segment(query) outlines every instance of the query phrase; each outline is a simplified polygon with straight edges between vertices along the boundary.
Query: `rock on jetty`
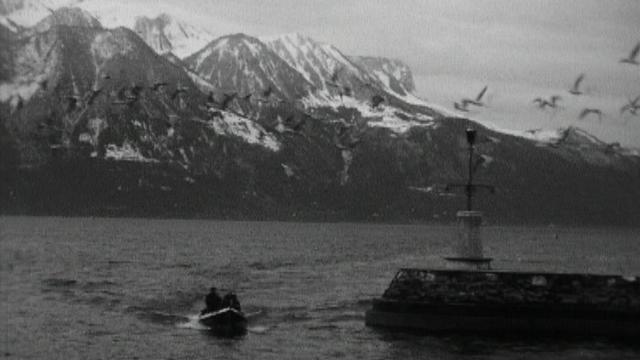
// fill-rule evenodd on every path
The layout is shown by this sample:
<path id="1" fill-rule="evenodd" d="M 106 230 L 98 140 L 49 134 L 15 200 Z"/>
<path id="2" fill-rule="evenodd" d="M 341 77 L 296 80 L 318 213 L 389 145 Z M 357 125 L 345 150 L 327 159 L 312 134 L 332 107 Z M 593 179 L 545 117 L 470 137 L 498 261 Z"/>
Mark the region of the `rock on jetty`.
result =
<path id="1" fill-rule="evenodd" d="M 366 323 L 370 325 L 433 331 L 516 331 L 540 335 L 573 334 L 592 334 L 635 337 L 640 339 L 640 279 L 633 277 L 606 275 L 487 271 L 410 269 L 400 269 L 382 297 L 374 300 L 372 309 L 366 312 Z"/>

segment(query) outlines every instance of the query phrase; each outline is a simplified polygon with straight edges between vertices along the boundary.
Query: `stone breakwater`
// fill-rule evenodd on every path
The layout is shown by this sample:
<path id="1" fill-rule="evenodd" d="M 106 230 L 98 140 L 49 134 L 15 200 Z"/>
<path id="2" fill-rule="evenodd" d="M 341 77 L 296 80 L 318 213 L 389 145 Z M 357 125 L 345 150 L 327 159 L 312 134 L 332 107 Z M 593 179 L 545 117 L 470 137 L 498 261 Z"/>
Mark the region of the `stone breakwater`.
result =
<path id="1" fill-rule="evenodd" d="M 371 309 L 365 312 L 365 323 L 370 326 L 433 332 L 468 332 L 479 333 L 520 334 L 528 337 L 535 336 L 585 335 L 635 339 L 640 339 L 640 281 L 635 277 L 604 275 L 486 271 L 405 269 L 401 269 L 381 297 L 373 300 Z"/>
<path id="2" fill-rule="evenodd" d="M 401 269 L 395 277 L 380 299 L 385 302 L 394 302 L 426 304 L 462 304 L 517 306 L 525 305 L 540 307 L 592 309 L 640 313 L 640 278 L 633 276 L 546 273 L 531 273 L 487 271 Z"/>

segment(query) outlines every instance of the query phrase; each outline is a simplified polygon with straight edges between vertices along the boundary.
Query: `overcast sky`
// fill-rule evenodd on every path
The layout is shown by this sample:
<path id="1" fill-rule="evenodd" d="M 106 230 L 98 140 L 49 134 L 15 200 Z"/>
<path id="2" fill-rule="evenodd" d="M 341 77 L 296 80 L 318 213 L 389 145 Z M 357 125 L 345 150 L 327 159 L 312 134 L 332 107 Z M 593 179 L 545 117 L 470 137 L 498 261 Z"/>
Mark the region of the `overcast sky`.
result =
<path id="1" fill-rule="evenodd" d="M 383 56 L 402 60 L 412 68 L 416 86 L 416 94 L 450 109 L 454 101 L 462 97 L 473 97 L 487 84 L 488 108 L 473 111 L 466 115 L 507 129 L 520 130 L 577 125 L 608 142 L 618 141 L 627 146 L 640 147 L 640 117 L 620 116 L 620 109 L 629 99 L 640 95 L 640 67 L 619 63 L 640 40 L 640 0 L 405 0 L 394 2 L 382 0 L 156 0 L 143 2 L 151 14 L 162 11 L 168 3 L 177 17 L 187 17 L 216 36 L 240 32 L 254 36 L 273 35 L 296 32 L 333 45 L 347 55 Z M 536 97 L 548 97 L 555 94 L 563 96 L 562 108 L 555 113 L 538 110 L 531 101 Z M 583 84 L 586 95 L 572 97 L 567 91 L 579 74 L 585 72 Z M 599 108 L 605 114 L 601 122 L 594 117 L 578 121 L 578 114 L 585 107 Z M 129 0 L 124 3 L 139 2 L 143 0 Z"/>

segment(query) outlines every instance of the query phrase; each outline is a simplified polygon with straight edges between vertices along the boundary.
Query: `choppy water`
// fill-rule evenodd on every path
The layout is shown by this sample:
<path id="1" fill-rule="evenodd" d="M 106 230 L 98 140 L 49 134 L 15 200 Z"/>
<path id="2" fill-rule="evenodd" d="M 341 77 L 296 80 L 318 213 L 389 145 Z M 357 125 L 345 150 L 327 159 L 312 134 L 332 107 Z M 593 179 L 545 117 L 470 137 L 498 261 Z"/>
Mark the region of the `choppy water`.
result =
<path id="1" fill-rule="evenodd" d="M 640 358 L 640 347 L 608 340 L 579 340 L 491 338 L 468 335 L 430 336 L 392 333 L 365 327 L 364 314 L 372 298 L 381 295 L 399 267 L 442 267 L 454 229 L 442 226 L 346 224 L 317 224 L 175 220 L 0 217 L 0 357 L 11 359 L 188 359 L 200 358 L 249 359 L 528 359 Z M 640 275 L 640 233 L 636 230 L 602 229 L 496 228 L 485 228 L 485 253 L 494 258 L 495 268 L 510 269 L 608 273 Z M 204 293 L 212 285 L 235 290 L 251 320 L 248 335 L 235 339 L 214 338 L 195 323 L 194 316 L 202 308 Z"/>

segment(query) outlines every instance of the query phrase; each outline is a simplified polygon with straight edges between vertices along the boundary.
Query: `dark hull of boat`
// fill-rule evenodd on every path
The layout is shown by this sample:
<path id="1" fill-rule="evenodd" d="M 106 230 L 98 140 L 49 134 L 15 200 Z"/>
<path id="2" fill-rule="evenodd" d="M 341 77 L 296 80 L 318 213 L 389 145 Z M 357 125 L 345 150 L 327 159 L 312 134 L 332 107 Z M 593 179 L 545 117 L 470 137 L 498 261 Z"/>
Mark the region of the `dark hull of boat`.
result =
<path id="1" fill-rule="evenodd" d="M 210 332 L 215 335 L 229 337 L 238 336 L 246 334 L 247 330 L 247 320 L 243 313 L 231 308 L 226 308 L 215 312 L 206 314 L 200 316 L 199 322 L 207 327 Z"/>

